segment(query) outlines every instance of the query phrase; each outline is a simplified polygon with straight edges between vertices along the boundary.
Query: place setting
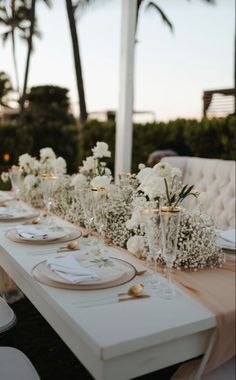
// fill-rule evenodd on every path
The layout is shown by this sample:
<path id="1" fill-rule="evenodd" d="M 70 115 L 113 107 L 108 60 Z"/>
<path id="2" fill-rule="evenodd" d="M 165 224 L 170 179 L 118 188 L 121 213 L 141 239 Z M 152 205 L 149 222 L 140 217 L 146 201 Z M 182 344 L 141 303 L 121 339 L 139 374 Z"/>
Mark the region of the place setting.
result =
<path id="1" fill-rule="evenodd" d="M 15 205 L 11 203 L 11 204 L 4 206 L 0 206 L 0 222 L 14 222 L 36 218 L 38 216 L 38 212 L 37 212 L 30 208 L 25 206 L 21 205 L 21 207 L 15 207 Z"/>
<path id="2" fill-rule="evenodd" d="M 32 276 L 37 280 L 45 285 L 63 289 L 76 290 L 94 290 L 112 288 L 126 283 L 130 281 L 140 274 L 132 263 L 131 265 L 128 261 L 118 258 L 109 256 L 104 254 L 99 251 L 85 251 L 87 252 L 72 253 L 65 255 L 58 255 L 36 264 L 32 270 Z"/>
<path id="3" fill-rule="evenodd" d="M 29 244 L 44 245 L 52 243 L 61 243 L 65 242 L 72 241 L 81 237 L 81 232 L 77 229 L 73 227 L 62 226 L 55 224 L 47 225 L 49 224 L 39 224 L 35 225 L 28 223 L 20 224 L 11 229 L 8 230 L 5 235 L 8 239 L 14 242 L 21 243 Z"/>

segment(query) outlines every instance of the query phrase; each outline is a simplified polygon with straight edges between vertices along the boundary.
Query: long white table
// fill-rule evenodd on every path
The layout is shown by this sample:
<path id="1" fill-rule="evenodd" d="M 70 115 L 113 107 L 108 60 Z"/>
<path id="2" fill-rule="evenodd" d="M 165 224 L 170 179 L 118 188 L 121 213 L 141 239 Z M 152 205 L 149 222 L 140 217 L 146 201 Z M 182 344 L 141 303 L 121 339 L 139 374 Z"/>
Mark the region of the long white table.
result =
<path id="1" fill-rule="evenodd" d="M 140 282 L 145 284 L 148 279 L 148 274 L 137 277 L 127 284 L 111 289 L 91 291 L 73 291 L 54 288 L 43 285 L 35 280 L 31 274 L 31 270 L 37 263 L 46 259 L 54 254 L 58 245 L 54 244 L 42 246 L 30 244 L 13 243 L 5 237 L 5 231 L 15 225 L 10 223 L 0 223 L 0 264 L 48 322 L 88 370 L 96 380 L 127 380 L 178 363 L 205 353 L 205 361 L 209 353 L 216 324 L 215 316 L 181 291 L 179 297 L 170 301 L 161 299 L 154 290 L 151 297 L 146 299 L 129 301 L 120 303 L 107 301 L 107 297 L 115 296 L 119 293 L 127 290 L 132 284 Z M 122 257 L 136 265 L 140 269 L 140 263 L 134 258 L 114 248 L 110 248 L 113 256 Z M 199 379 L 204 365 L 204 359 L 202 365 L 194 379 Z M 81 245 L 81 250 L 87 250 L 85 246 Z"/>

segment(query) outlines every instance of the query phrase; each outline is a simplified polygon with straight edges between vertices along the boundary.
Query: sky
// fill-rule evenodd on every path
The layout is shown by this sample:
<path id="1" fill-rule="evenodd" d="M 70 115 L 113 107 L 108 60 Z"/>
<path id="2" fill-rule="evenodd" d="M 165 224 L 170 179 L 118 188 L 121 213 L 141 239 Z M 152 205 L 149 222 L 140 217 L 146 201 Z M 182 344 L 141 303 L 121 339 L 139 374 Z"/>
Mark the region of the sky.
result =
<path id="1" fill-rule="evenodd" d="M 202 95 L 204 90 L 208 90 L 233 87 L 234 57 L 235 0 L 215 0 L 217 5 L 210 5 L 202 0 L 155 0 L 168 16 L 174 26 L 174 34 L 170 31 L 156 12 L 143 9 L 139 17 L 135 55 L 135 80 L 134 109 L 138 111 L 149 111 L 154 112 L 156 120 L 168 120 L 180 117 L 197 118 L 202 117 Z M 118 109 L 120 44 L 121 28 L 121 12 L 122 0 L 97 0 L 77 18 L 78 33 L 80 44 L 87 106 L 89 112 Z M 78 104 L 71 42 L 65 4 L 65 0 L 52 0 L 53 7 L 49 9 L 38 1 L 37 10 L 39 27 L 43 38 L 35 40 L 35 48 L 32 58 L 29 77 L 29 86 L 48 84 L 58 85 L 68 88 L 71 101 L 75 111 Z M 0 70 L 8 73 L 15 84 L 11 46 L 9 42 L 4 46 L 0 43 Z M 21 83 L 22 85 L 27 46 L 21 41 L 17 41 L 17 54 Z"/>

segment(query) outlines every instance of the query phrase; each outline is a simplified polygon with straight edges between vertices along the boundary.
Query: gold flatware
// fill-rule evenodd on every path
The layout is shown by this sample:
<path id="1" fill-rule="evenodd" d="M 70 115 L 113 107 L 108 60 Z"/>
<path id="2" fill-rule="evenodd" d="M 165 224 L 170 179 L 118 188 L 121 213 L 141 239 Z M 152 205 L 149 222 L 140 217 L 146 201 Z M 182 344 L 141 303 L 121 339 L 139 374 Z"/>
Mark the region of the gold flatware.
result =
<path id="1" fill-rule="evenodd" d="M 79 250 L 79 241 L 77 240 L 76 240 L 69 242 L 66 246 L 62 247 L 59 247 L 57 251 L 58 252 L 63 252 L 68 251 Z"/>
<path id="2" fill-rule="evenodd" d="M 135 274 L 138 276 L 140 276 L 146 273 L 148 271 L 146 270 L 137 271 L 139 270 L 135 269 L 135 270 Z"/>
<path id="3" fill-rule="evenodd" d="M 134 297 L 139 297 L 143 291 L 144 287 L 144 285 L 142 284 L 136 284 L 132 286 L 128 289 L 128 291 L 124 293 L 119 293 L 118 296 L 130 295 Z"/>
<path id="4" fill-rule="evenodd" d="M 124 298 L 122 298 L 118 299 L 118 302 L 128 301 L 131 300 L 135 300 L 148 298 L 151 296 L 149 295 L 142 295 L 138 296 L 132 296 Z"/>
<path id="5" fill-rule="evenodd" d="M 38 218 L 34 218 L 31 222 L 33 224 L 39 224 L 41 221 L 40 217 L 36 217 Z"/>
<path id="6" fill-rule="evenodd" d="M 71 249 L 67 248 L 69 249 L 58 250 L 60 249 L 57 250 L 58 253 L 62 253 L 76 251 L 80 250 L 80 248 L 75 249 Z"/>

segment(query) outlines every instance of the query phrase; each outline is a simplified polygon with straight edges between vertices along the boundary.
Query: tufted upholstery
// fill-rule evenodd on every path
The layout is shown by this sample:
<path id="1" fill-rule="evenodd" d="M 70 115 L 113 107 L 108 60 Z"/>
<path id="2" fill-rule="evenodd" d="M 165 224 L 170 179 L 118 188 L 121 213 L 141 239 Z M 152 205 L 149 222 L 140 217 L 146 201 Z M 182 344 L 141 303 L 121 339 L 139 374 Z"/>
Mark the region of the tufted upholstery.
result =
<path id="1" fill-rule="evenodd" d="M 183 173 L 183 182 L 186 184 L 195 184 L 195 190 L 211 192 L 212 199 L 208 211 L 214 218 L 218 228 L 235 228 L 235 161 L 230 161 L 215 159 L 211 159 L 191 157 L 166 157 L 162 160 L 169 162 L 172 166 L 179 167 Z M 191 197 L 186 199 L 185 204 L 186 208 L 194 207 L 195 200 Z"/>

